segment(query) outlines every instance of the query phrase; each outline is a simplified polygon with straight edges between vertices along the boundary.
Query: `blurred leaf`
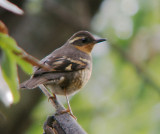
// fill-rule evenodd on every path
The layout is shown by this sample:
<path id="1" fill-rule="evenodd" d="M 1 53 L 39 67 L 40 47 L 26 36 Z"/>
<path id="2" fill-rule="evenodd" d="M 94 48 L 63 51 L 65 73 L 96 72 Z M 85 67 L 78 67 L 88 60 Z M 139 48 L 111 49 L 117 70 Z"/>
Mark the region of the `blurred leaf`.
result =
<path id="1" fill-rule="evenodd" d="M 22 55 L 17 55 L 18 53 L 22 54 L 24 53 L 22 49 L 17 46 L 17 44 L 14 39 L 5 34 L 0 33 L 0 47 L 2 48 L 3 52 L 2 66 L 2 72 L 3 76 L 9 87 L 12 93 L 14 101 L 13 99 L 14 104 L 15 103 L 19 101 L 20 96 L 18 90 L 19 87 L 18 86 L 19 83 L 18 82 L 17 65 L 18 64 L 26 73 L 31 74 L 33 70 L 32 67 L 32 65 L 23 59 Z"/>
<path id="2" fill-rule="evenodd" d="M 0 31 L 1 33 L 8 34 L 8 30 L 4 23 L 0 20 Z"/>
<path id="3" fill-rule="evenodd" d="M 15 59 L 17 63 L 23 70 L 24 71 L 29 74 L 31 74 L 33 71 L 32 65 L 23 59 L 22 58 L 20 55 L 16 55 L 15 53 L 23 53 L 23 50 L 17 46 L 17 44 L 14 39 L 10 37 L 7 35 L 0 33 L 0 47 L 4 50 L 10 51 L 10 52 Z"/>
<path id="4" fill-rule="evenodd" d="M 12 3 L 6 0 L 0 0 L 0 6 L 5 9 L 10 11 L 16 14 L 22 15 L 24 13 L 23 10 L 18 7 Z"/>
<path id="5" fill-rule="evenodd" d="M 12 55 L 9 51 L 5 50 L 7 51 L 3 51 L 2 67 L 2 72 L 3 76 L 9 87 L 12 93 L 13 97 L 13 102 L 15 103 L 19 101 L 20 97 L 18 90 L 18 78 L 17 71 L 16 62 Z"/>
<path id="6" fill-rule="evenodd" d="M 0 65 L 0 99 L 6 106 L 10 106 L 13 102 L 13 96 L 7 83 L 4 79 L 4 78 L 2 74 L 2 70 Z"/>
<path id="7" fill-rule="evenodd" d="M 14 39 L 5 34 L 1 33 L 0 34 L 0 47 L 5 50 L 8 50 L 17 52 L 21 52 L 21 50 L 17 45 L 17 44 Z"/>
<path id="8" fill-rule="evenodd" d="M 32 74 L 33 72 L 33 66 L 29 63 L 25 61 L 21 58 L 17 56 L 15 57 L 16 59 L 17 64 L 24 70 L 22 71 L 26 72 L 28 74 Z"/>

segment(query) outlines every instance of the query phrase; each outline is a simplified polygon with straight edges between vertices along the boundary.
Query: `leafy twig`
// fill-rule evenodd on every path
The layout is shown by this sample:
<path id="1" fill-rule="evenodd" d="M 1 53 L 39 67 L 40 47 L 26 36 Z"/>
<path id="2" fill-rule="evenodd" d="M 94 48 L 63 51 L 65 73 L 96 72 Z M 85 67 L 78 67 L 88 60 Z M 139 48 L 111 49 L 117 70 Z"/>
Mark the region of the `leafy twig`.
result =
<path id="1" fill-rule="evenodd" d="M 18 52 L 13 50 L 12 52 L 16 55 L 20 57 L 25 61 L 31 64 L 31 65 L 39 67 L 44 69 L 45 70 L 50 71 L 54 71 L 54 69 L 53 69 L 48 65 L 40 63 L 40 61 L 34 57 L 30 55 L 23 50 L 21 48 L 21 52 Z"/>

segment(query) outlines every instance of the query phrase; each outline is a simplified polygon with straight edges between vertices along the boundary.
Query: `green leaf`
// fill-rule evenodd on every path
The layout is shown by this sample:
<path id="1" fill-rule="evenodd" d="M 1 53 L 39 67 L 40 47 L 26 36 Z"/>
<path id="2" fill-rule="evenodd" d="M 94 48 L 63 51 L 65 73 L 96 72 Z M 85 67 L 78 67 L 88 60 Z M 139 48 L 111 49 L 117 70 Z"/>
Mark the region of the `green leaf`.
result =
<path id="1" fill-rule="evenodd" d="M 17 63 L 23 70 L 25 72 L 28 74 L 32 74 L 33 72 L 33 66 L 27 62 L 22 59 L 18 57 L 16 57 L 16 61 Z"/>
<path id="2" fill-rule="evenodd" d="M 20 97 L 18 90 L 19 89 L 18 85 L 19 85 L 18 79 L 17 68 L 17 63 L 26 73 L 31 74 L 33 69 L 32 70 L 32 65 L 31 65 L 24 60 L 21 56 L 23 56 L 20 54 L 24 54 L 24 51 L 19 47 L 17 45 L 16 41 L 12 38 L 5 34 L 0 33 L 0 47 L 2 48 L 3 52 L 2 66 L 1 64 L 2 68 L 2 72 L 3 76 L 9 87 L 12 93 L 13 97 L 13 102 L 15 103 L 19 101 Z"/>
<path id="3" fill-rule="evenodd" d="M 1 33 L 0 34 L 0 47 L 4 50 L 8 50 L 17 52 L 17 53 L 22 51 L 21 48 L 18 47 L 16 41 L 12 38 L 5 34 Z"/>
<path id="4" fill-rule="evenodd" d="M 6 51 L 8 50 L 4 51 L 3 52 L 2 66 L 1 64 L 2 68 L 2 72 L 3 76 L 9 87 L 12 93 L 13 97 L 13 102 L 15 103 L 19 101 L 20 97 L 18 90 L 19 86 L 18 88 L 18 80 L 17 69 L 16 62 L 11 53 L 9 52 L 11 51 Z"/>
<path id="5" fill-rule="evenodd" d="M 0 33 L 0 46 L 5 52 L 5 50 L 10 51 L 10 52 L 13 56 L 15 59 L 17 63 L 23 70 L 25 72 L 28 74 L 32 74 L 33 70 L 33 69 L 32 65 L 22 59 L 19 55 L 15 55 L 13 52 L 19 53 L 23 53 L 23 50 L 19 47 L 17 45 L 16 41 L 12 38 L 5 34 Z"/>

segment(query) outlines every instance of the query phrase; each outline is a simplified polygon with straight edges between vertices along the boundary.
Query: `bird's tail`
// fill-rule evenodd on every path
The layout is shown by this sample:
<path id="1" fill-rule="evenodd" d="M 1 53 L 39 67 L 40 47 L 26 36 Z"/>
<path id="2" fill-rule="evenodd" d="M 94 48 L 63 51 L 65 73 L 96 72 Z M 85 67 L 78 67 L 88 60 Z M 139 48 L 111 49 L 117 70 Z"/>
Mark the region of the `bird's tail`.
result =
<path id="1" fill-rule="evenodd" d="M 33 89 L 37 87 L 41 84 L 44 84 L 46 81 L 46 79 L 42 78 L 35 77 L 37 78 L 32 78 L 20 84 L 20 88 L 25 89 L 25 88 L 28 89 Z"/>

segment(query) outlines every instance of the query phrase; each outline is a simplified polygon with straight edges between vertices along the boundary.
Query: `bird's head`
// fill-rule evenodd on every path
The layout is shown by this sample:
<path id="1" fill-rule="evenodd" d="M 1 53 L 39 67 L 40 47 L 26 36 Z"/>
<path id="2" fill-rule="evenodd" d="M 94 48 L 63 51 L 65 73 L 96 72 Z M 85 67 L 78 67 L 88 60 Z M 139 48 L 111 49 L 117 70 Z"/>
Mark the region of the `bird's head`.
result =
<path id="1" fill-rule="evenodd" d="M 73 46 L 81 51 L 85 52 L 86 53 L 90 54 L 95 44 L 105 41 L 107 40 L 105 39 L 95 39 L 92 35 L 92 34 L 86 31 L 80 31 L 76 33 L 68 40 L 69 45 L 73 45 Z"/>

